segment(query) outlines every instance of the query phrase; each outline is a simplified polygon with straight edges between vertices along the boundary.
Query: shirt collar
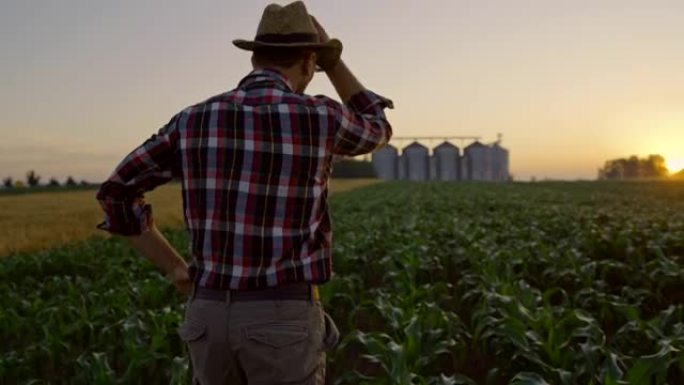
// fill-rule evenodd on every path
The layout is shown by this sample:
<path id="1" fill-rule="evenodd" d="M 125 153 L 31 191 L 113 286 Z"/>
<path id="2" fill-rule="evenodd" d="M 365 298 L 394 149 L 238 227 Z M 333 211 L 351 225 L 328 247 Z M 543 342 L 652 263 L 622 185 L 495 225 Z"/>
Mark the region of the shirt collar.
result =
<path id="1" fill-rule="evenodd" d="M 268 83 L 275 88 L 290 92 L 294 92 L 290 83 L 286 76 L 276 69 L 267 68 L 265 69 L 257 69 L 253 71 L 240 81 L 238 88 L 246 88 L 253 84 L 265 82 Z"/>

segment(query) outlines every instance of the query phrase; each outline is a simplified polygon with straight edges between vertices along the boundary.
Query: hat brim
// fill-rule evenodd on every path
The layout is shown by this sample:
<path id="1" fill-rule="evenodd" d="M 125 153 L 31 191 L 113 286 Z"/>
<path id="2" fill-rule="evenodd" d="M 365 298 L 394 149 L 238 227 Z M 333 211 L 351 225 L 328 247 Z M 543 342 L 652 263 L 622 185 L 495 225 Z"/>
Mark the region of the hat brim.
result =
<path id="1" fill-rule="evenodd" d="M 343 46 L 340 40 L 334 38 L 324 43 L 268 43 L 256 41 L 251 41 L 239 39 L 233 40 L 233 44 L 237 47 L 244 50 L 251 51 L 261 48 L 308 48 L 316 51 L 318 57 L 317 61 L 317 65 L 322 69 L 330 68 L 339 61 L 342 52 Z"/>
<path id="2" fill-rule="evenodd" d="M 274 48 L 309 48 L 318 50 L 319 49 L 337 49 L 342 43 L 337 39 L 331 39 L 325 43 L 270 43 L 238 39 L 235 40 L 233 40 L 233 44 L 237 47 L 244 50 L 253 51 L 259 48 L 265 48 L 269 47 Z"/>

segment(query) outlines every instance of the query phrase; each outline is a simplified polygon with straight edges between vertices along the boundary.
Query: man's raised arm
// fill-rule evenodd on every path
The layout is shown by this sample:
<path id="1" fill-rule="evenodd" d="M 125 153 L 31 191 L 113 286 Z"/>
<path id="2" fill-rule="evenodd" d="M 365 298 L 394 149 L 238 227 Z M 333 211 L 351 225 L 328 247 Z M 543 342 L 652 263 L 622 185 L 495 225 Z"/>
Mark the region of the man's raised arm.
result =
<path id="1" fill-rule="evenodd" d="M 353 74 L 344 62 L 340 59 L 337 63 L 328 68 L 324 68 L 329 79 L 335 88 L 344 105 L 340 105 L 336 103 L 329 103 L 329 107 L 337 117 L 338 125 L 333 152 L 339 155 L 353 156 L 368 153 L 386 144 L 392 136 L 392 129 L 384 113 L 384 108 L 394 108 L 391 101 L 366 89 Z M 323 43 L 329 40 L 327 33 L 317 20 L 312 16 L 312 21 L 318 31 L 319 41 Z"/>

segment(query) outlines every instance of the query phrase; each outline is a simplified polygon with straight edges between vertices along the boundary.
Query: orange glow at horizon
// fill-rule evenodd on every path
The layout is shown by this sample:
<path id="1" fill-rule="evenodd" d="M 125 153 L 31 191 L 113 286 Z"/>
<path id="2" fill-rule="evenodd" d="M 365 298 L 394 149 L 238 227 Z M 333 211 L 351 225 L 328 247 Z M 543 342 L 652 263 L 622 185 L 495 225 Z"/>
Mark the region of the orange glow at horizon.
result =
<path id="1" fill-rule="evenodd" d="M 669 172 L 673 174 L 678 172 L 682 170 L 684 170 L 684 156 L 676 156 L 674 157 L 666 157 L 665 159 L 666 167 L 668 168 Z"/>

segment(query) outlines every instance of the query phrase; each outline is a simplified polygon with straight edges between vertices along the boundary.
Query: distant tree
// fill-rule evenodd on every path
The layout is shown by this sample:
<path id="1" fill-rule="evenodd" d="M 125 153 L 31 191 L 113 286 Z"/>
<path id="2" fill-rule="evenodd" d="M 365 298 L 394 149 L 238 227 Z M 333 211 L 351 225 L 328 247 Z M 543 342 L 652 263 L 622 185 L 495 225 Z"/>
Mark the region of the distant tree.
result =
<path id="1" fill-rule="evenodd" d="M 623 160 L 623 169 L 624 171 L 623 178 L 628 179 L 636 179 L 641 177 L 640 173 L 642 161 L 638 157 L 633 155 L 627 159 Z"/>
<path id="2" fill-rule="evenodd" d="M 13 177 L 8 177 L 3 179 L 3 186 L 6 188 L 10 188 L 14 187 L 14 182 L 12 178 Z"/>
<path id="3" fill-rule="evenodd" d="M 48 185 L 50 187 L 59 187 L 60 185 L 59 181 L 55 178 L 53 177 L 49 180 Z"/>
<path id="4" fill-rule="evenodd" d="M 76 180 L 71 176 L 68 176 L 68 177 L 65 182 L 65 186 L 76 186 L 77 184 Z"/>
<path id="5" fill-rule="evenodd" d="M 34 170 L 31 170 L 27 172 L 26 177 L 27 185 L 31 187 L 35 187 L 38 186 L 40 181 L 41 177 L 34 172 Z"/>
<path id="6" fill-rule="evenodd" d="M 668 171 L 664 157 L 660 155 L 651 155 L 646 159 L 642 160 L 641 169 L 642 167 L 643 177 L 648 178 L 658 178 L 663 177 L 668 175 Z"/>
<path id="7" fill-rule="evenodd" d="M 673 175 L 673 178 L 677 179 L 681 179 L 684 180 L 684 169 L 680 170 L 680 171 Z"/>
<path id="8" fill-rule="evenodd" d="M 16 180 L 14 184 L 14 187 L 17 188 L 24 188 L 25 186 L 24 182 L 20 180 Z"/>
<path id="9" fill-rule="evenodd" d="M 625 172 L 623 159 L 618 159 L 616 160 L 612 160 L 606 161 L 603 168 L 599 169 L 599 179 L 604 180 L 619 180 L 624 179 Z"/>
<path id="10" fill-rule="evenodd" d="M 668 175 L 668 171 L 665 165 L 665 159 L 660 155 L 650 155 L 648 158 L 641 159 L 636 156 L 632 156 L 628 158 L 613 159 L 605 162 L 603 168 L 599 169 L 598 176 L 600 180 L 623 180 L 646 179 L 654 179 L 663 178 Z"/>
<path id="11" fill-rule="evenodd" d="M 80 185 L 83 186 L 87 186 L 91 184 L 87 181 L 88 180 L 83 179 L 80 181 Z"/>

